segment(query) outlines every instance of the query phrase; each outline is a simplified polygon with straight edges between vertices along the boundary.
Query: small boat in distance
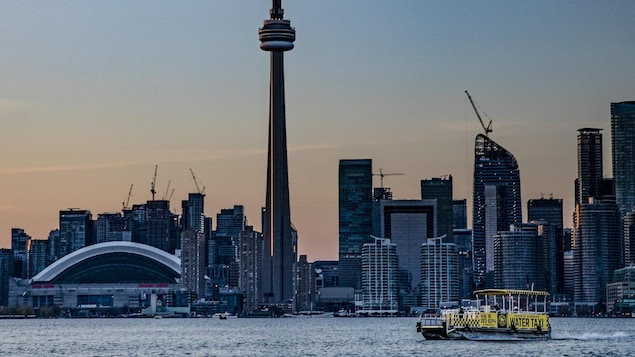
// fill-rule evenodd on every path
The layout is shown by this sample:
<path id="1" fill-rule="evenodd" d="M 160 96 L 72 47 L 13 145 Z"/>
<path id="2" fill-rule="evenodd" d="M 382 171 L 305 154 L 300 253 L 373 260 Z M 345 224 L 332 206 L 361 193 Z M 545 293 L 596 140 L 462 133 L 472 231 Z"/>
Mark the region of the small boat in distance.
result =
<path id="1" fill-rule="evenodd" d="M 430 340 L 448 339 L 457 340 L 538 340 L 550 339 L 551 329 L 548 319 L 547 304 L 549 293 L 543 291 L 498 289 L 487 289 L 474 292 L 476 299 L 476 305 L 465 308 L 439 310 L 437 314 L 422 314 L 416 326 L 417 332 L 422 334 L 425 339 Z"/>

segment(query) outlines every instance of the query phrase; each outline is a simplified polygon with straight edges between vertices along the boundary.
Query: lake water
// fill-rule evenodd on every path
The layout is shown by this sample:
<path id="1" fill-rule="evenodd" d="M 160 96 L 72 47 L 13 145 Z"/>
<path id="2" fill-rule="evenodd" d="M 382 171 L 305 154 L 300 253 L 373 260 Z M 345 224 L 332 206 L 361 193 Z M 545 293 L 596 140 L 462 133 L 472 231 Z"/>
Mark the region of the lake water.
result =
<path id="1" fill-rule="evenodd" d="M 416 318 L 298 318 L 273 319 L 116 319 L 50 319 L 0 320 L 0 355 L 5 356 L 385 356 L 522 356 L 635 356 L 635 319 L 551 318 L 552 339 L 547 341 L 497 342 L 453 341 L 425 341 L 415 330 Z"/>

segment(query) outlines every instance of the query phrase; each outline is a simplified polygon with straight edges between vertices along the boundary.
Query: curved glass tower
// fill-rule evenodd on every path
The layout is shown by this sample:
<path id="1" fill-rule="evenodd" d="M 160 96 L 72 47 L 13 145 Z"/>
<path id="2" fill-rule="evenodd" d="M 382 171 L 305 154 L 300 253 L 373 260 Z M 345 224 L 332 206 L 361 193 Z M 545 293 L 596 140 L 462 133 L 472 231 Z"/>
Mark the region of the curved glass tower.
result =
<path id="1" fill-rule="evenodd" d="M 264 21 L 263 27 L 259 29 L 260 49 L 270 52 L 270 94 L 268 152 L 266 202 L 263 220 L 263 235 L 265 248 L 263 253 L 263 292 L 269 302 L 282 302 L 293 298 L 293 279 L 294 247 L 291 230 L 289 195 L 285 109 L 283 58 L 283 53 L 294 48 L 295 31 L 290 25 L 290 21 L 283 19 L 284 12 L 281 6 L 281 0 L 272 0 L 271 18 Z"/>
<path id="2" fill-rule="evenodd" d="M 508 231 L 511 224 L 522 223 L 522 211 L 519 167 L 515 157 L 507 150 L 483 134 L 478 134 L 475 140 L 475 154 L 473 184 L 473 257 L 475 285 L 477 289 L 484 287 L 486 274 L 494 271 L 494 237 L 498 231 Z M 493 283 L 493 278 L 488 282 Z"/>

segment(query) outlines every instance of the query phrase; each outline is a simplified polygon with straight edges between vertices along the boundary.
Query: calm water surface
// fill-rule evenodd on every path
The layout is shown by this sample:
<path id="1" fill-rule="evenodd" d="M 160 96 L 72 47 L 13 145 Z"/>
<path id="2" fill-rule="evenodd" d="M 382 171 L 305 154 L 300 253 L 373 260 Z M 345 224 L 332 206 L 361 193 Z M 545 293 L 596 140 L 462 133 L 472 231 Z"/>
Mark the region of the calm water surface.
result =
<path id="1" fill-rule="evenodd" d="M 62 319 L 0 320 L 0 356 L 454 356 L 568 356 L 635 356 L 635 319 L 552 318 L 552 339 L 547 341 L 503 342 L 445 341 L 425 341 L 415 330 L 416 318 L 295 318 L 273 319 L 235 319 L 226 320 L 210 319 Z"/>

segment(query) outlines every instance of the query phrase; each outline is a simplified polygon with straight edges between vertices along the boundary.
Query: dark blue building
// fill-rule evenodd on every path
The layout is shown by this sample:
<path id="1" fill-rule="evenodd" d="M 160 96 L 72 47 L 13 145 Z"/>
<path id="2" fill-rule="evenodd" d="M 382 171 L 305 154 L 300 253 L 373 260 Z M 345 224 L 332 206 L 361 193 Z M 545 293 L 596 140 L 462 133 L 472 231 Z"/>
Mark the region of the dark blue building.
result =
<path id="1" fill-rule="evenodd" d="M 474 277 L 477 290 L 486 286 L 486 273 L 493 273 L 494 267 L 494 237 L 498 231 L 508 231 L 510 225 L 522 223 L 522 212 L 520 178 L 518 163 L 514 156 L 504 148 L 483 134 L 478 134 L 475 140 L 475 153 L 473 187 L 473 251 Z"/>

